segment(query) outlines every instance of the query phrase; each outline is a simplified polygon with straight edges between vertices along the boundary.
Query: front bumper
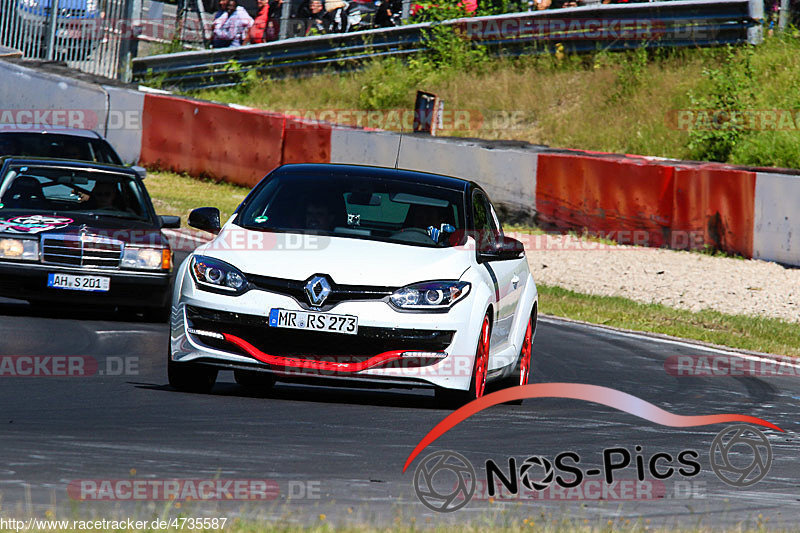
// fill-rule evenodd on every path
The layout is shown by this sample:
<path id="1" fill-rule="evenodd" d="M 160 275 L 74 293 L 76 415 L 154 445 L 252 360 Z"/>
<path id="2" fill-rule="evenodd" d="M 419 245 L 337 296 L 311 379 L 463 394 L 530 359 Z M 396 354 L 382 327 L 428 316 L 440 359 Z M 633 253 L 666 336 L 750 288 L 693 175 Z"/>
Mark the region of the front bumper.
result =
<path id="1" fill-rule="evenodd" d="M 335 382 L 343 380 L 361 385 L 390 386 L 434 386 L 464 390 L 469 388 L 479 327 L 470 328 L 470 305 L 468 301 L 459 302 L 447 313 L 400 313 L 383 301 L 346 301 L 338 304 L 328 313 L 354 315 L 359 318 L 359 335 L 349 335 L 268 327 L 268 314 L 272 307 L 302 311 L 294 298 L 261 290 L 252 290 L 240 296 L 222 295 L 199 290 L 187 278 L 172 306 L 170 356 L 174 362 L 200 363 L 222 369 L 244 369 L 270 372 L 280 380 L 303 381 L 314 379 Z"/>
<path id="2" fill-rule="evenodd" d="M 76 303 L 95 305 L 121 305 L 148 308 L 164 308 L 169 302 L 171 280 L 169 272 L 141 272 L 86 268 L 77 268 L 31 263 L 0 261 L 0 296 L 22 300 Z M 89 292 L 51 288 L 47 286 L 48 273 L 103 276 L 110 278 L 109 292 Z"/>

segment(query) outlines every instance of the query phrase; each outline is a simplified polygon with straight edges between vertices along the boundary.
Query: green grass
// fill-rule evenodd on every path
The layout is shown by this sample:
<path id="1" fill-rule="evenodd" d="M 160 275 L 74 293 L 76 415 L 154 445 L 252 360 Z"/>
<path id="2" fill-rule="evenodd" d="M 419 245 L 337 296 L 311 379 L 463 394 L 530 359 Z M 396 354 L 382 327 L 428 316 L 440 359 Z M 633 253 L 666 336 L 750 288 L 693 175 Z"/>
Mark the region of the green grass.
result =
<path id="1" fill-rule="evenodd" d="M 588 295 L 575 292 L 554 286 L 539 285 L 540 309 L 542 313 L 614 327 L 663 334 L 747 350 L 786 355 L 800 356 L 800 329 L 798 325 L 771 318 L 725 314 L 715 311 L 707 310 L 696 312 L 674 309 L 660 304 L 642 304 L 625 298 Z"/>
<path id="2" fill-rule="evenodd" d="M 800 124 L 787 131 L 720 131 L 709 134 L 676 129 L 676 110 L 701 108 L 749 110 L 800 109 L 800 38 L 792 32 L 767 39 L 760 47 L 639 51 L 571 56 L 560 53 L 544 56 L 459 62 L 461 69 L 414 59 L 407 64 L 391 59 L 376 60 L 359 72 L 320 75 L 303 79 L 260 81 L 251 77 L 234 88 L 202 91 L 194 96 L 279 111 L 366 110 L 413 109 L 416 90 L 434 92 L 445 101 L 445 110 L 469 112 L 470 126 L 444 130 L 441 135 L 469 136 L 490 139 L 515 139 L 560 147 L 689 159 L 723 159 L 732 163 L 800 168 Z"/>
<path id="3" fill-rule="evenodd" d="M 144 183 L 151 196 L 156 212 L 161 215 L 176 215 L 182 218 L 182 227 L 186 227 L 186 222 L 189 212 L 194 208 L 206 206 L 216 207 L 220 209 L 222 222 L 226 221 L 244 199 L 250 189 L 222 182 L 192 178 L 184 174 L 160 171 L 149 171 Z"/>

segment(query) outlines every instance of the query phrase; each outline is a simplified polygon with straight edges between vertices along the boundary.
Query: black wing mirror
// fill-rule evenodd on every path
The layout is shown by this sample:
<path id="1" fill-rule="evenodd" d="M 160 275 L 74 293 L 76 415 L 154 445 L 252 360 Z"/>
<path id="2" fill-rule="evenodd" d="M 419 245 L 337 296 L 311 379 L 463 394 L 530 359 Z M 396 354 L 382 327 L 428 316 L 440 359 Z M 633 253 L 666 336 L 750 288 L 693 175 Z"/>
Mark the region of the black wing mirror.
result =
<path id="1" fill-rule="evenodd" d="M 176 216 L 160 215 L 161 225 L 162 228 L 166 228 L 175 229 L 180 228 L 181 220 L 180 222 L 180 217 Z"/>
<path id="2" fill-rule="evenodd" d="M 502 238 L 492 250 L 488 250 L 485 252 L 479 252 L 479 261 L 493 261 L 517 259 L 523 257 L 524 253 L 524 246 L 522 242 L 507 236 L 503 236 Z"/>
<path id="3" fill-rule="evenodd" d="M 217 234 L 220 230 L 220 213 L 218 209 L 214 207 L 201 207 L 191 211 L 188 218 L 188 225 L 195 228 Z"/>

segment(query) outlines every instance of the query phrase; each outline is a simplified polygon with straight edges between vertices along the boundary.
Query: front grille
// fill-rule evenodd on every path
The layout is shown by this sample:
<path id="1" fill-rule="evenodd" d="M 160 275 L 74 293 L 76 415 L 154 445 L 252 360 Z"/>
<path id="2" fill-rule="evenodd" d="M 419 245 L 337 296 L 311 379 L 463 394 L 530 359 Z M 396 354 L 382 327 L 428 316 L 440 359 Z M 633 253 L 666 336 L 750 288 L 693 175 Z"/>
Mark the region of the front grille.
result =
<path id="1" fill-rule="evenodd" d="M 326 276 L 332 290 L 320 308 L 326 310 L 343 301 L 364 300 L 380 300 L 392 294 L 397 289 L 392 287 L 349 285 L 336 284 L 331 278 Z M 292 297 L 306 309 L 310 305 L 305 292 L 305 287 L 310 279 L 301 281 L 250 274 L 246 274 L 247 278 L 255 288 Z"/>
<path id="2" fill-rule="evenodd" d="M 43 236 L 42 241 L 42 258 L 44 263 L 58 264 L 62 265 L 107 268 L 119 268 L 123 244 L 119 241 L 101 237 L 86 235 L 58 235 L 56 236 Z"/>
<path id="3" fill-rule="evenodd" d="M 450 345 L 455 331 L 426 330 L 359 326 L 357 335 L 351 335 L 275 328 L 267 326 L 267 318 L 187 306 L 186 312 L 191 328 L 218 333 L 226 333 L 239 337 L 265 353 L 277 356 L 301 356 L 306 359 L 317 360 L 329 360 L 333 356 L 340 362 L 358 362 L 388 351 L 401 350 L 433 352 L 442 352 Z M 236 353 L 243 353 L 234 345 L 224 340 L 203 336 L 201 342 L 213 348 Z"/>

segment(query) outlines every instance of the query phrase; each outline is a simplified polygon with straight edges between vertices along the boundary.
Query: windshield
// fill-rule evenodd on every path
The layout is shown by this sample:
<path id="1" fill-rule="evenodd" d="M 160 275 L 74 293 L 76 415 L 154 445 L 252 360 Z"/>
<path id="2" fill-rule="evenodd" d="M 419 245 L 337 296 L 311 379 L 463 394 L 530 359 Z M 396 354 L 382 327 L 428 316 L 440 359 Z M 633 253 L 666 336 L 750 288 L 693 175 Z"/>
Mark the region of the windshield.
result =
<path id="1" fill-rule="evenodd" d="M 0 214 L 7 210 L 18 210 L 52 212 L 77 212 L 135 220 L 151 220 L 146 200 L 146 194 L 138 181 L 131 175 L 113 172 L 49 166 L 12 165 L 7 168 L 0 183 Z"/>
<path id="2" fill-rule="evenodd" d="M 289 174 L 273 176 L 246 205 L 236 223 L 249 229 L 285 231 L 320 234 L 437 247 L 454 245 L 452 237 L 464 228 L 463 193 L 455 190 L 410 182 L 353 176 L 310 175 L 302 176 Z"/>
<path id="3" fill-rule="evenodd" d="M 119 157 L 108 144 L 103 140 L 64 134 L 42 133 L 10 132 L 0 134 L 0 155 L 6 155 L 71 159 L 116 164 L 121 164 Z"/>

